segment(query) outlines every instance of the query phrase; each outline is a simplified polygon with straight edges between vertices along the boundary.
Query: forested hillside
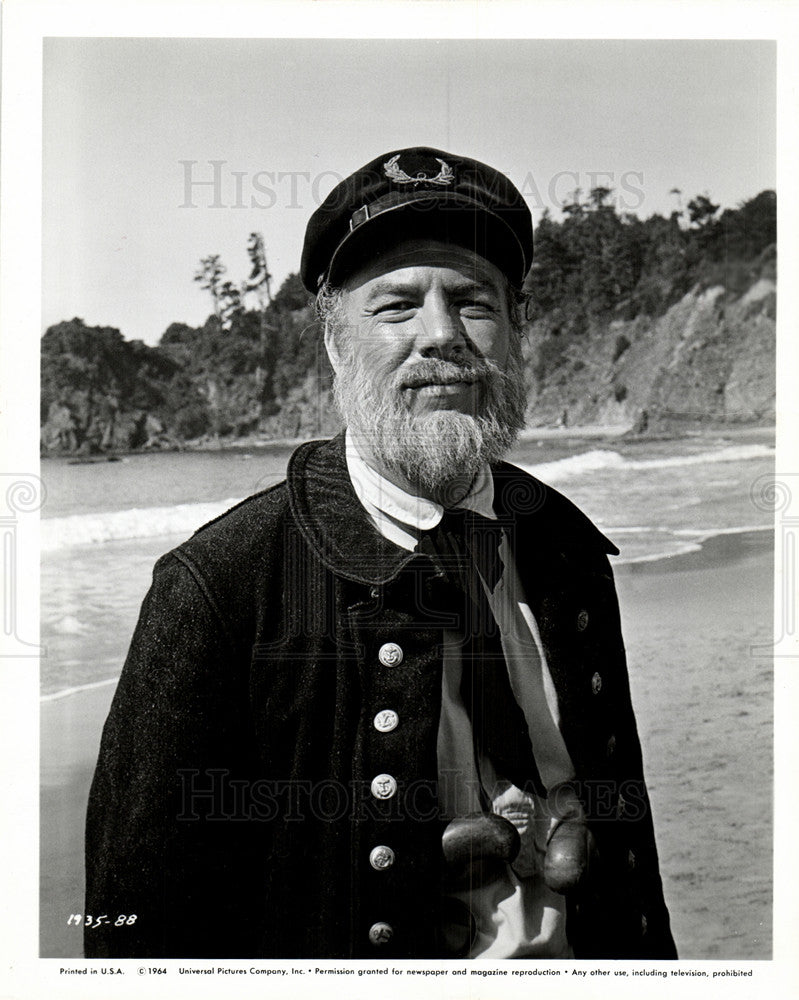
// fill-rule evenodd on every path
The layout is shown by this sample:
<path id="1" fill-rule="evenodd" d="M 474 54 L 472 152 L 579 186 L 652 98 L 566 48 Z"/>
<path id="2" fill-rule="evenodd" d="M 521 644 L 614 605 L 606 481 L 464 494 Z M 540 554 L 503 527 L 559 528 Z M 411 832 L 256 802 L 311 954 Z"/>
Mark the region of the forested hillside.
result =
<path id="1" fill-rule="evenodd" d="M 776 195 L 769 190 L 724 213 L 704 194 L 688 202 L 686 210 L 643 220 L 616 212 L 607 188 L 595 188 L 584 200 L 577 191 L 558 222 L 546 214 L 537 227 L 535 261 L 527 283 L 530 298 L 525 342 L 530 426 L 599 423 L 643 431 L 690 421 L 762 421 L 773 419 L 776 255 Z M 125 339 L 119 329 L 87 326 L 77 318 L 49 327 L 42 339 L 42 445 L 44 452 L 97 453 L 236 440 L 248 435 L 263 439 L 325 435 L 339 426 L 330 395 L 330 374 L 309 298 L 296 275 L 290 275 L 273 296 L 260 234 L 252 234 L 248 246 L 253 267 L 248 279 L 237 285 L 225 278 L 225 267 L 215 255 L 203 259 L 193 278 L 211 298 L 212 313 L 200 328 L 175 321 L 164 331 L 156 348 Z"/>
<path id="2" fill-rule="evenodd" d="M 776 195 L 766 190 L 737 209 L 718 214 L 718 208 L 704 195 L 688 203 L 687 214 L 674 212 L 668 220 L 656 215 L 644 221 L 619 215 L 607 204 L 608 190 L 595 189 L 586 203 L 573 201 L 560 224 L 544 217 L 537 229 L 536 259 L 528 280 L 531 309 L 526 348 L 530 394 L 529 420 L 533 424 L 605 424 L 642 430 L 702 421 L 767 421 L 774 417 L 776 280 Z"/>

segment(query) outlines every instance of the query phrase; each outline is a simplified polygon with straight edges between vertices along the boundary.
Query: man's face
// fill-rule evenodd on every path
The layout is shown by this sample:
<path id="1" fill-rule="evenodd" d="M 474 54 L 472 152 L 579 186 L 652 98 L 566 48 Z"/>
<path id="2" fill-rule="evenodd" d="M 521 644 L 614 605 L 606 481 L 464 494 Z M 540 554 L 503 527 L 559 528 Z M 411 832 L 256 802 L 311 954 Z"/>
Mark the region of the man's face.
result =
<path id="1" fill-rule="evenodd" d="M 505 278 L 492 264 L 469 250 L 447 244 L 425 241 L 399 244 L 390 255 L 352 275 L 345 283 L 337 316 L 326 332 L 326 341 L 337 378 L 337 399 L 362 454 L 376 466 L 429 493 L 455 477 L 472 479 L 482 462 L 500 457 L 523 422 L 524 400 L 518 332 L 513 327 Z"/>
<path id="2" fill-rule="evenodd" d="M 488 360 L 504 372 L 507 365 L 511 325 L 504 277 L 492 264 L 464 248 L 431 242 L 400 245 L 388 258 L 355 274 L 344 286 L 343 316 L 353 358 L 381 389 L 399 391 L 403 407 L 416 416 L 445 409 L 476 416 L 480 410 L 485 391 L 481 361 Z"/>

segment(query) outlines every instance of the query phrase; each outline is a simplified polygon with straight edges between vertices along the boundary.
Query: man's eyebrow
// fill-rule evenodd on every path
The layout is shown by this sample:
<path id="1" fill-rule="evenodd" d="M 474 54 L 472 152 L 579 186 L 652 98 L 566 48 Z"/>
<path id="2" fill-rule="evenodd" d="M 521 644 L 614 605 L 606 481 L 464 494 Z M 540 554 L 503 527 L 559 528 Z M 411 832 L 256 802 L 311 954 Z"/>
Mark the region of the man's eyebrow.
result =
<path id="1" fill-rule="evenodd" d="M 413 297 L 419 293 L 419 286 L 414 283 L 402 282 L 395 282 L 388 279 L 375 283 L 369 290 L 366 301 L 370 302 L 379 297 L 385 295 Z M 447 294 L 453 295 L 472 294 L 476 292 L 492 294 L 499 297 L 502 291 L 489 279 L 475 279 L 465 278 L 456 282 L 446 288 Z"/>
<path id="2" fill-rule="evenodd" d="M 449 290 L 452 294 L 459 294 L 479 292 L 488 293 L 498 296 L 502 293 L 493 281 L 489 279 L 465 279 L 460 282 L 454 283 Z"/>
<path id="3" fill-rule="evenodd" d="M 398 283 L 388 279 L 376 282 L 369 290 L 366 301 L 370 301 L 383 295 L 410 296 L 417 294 L 419 290 L 418 286 L 412 283 Z"/>

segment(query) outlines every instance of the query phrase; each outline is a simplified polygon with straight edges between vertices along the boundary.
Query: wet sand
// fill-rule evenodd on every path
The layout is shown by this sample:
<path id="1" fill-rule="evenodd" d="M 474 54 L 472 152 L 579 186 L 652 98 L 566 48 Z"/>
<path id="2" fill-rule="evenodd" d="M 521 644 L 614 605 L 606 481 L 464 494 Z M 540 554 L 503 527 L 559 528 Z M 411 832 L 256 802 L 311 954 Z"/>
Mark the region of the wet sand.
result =
<path id="1" fill-rule="evenodd" d="M 633 693 L 656 824 L 665 891 L 680 956 L 685 959 L 766 959 L 771 957 L 772 787 L 772 660 L 751 645 L 768 644 L 772 635 L 772 557 L 768 532 L 714 538 L 699 552 L 662 561 L 619 566 L 617 575 Z M 43 957 L 75 957 L 82 954 L 82 930 L 67 923 L 70 914 L 83 911 L 83 823 L 88 792 L 102 726 L 115 687 L 108 685 L 42 703 L 41 918 L 41 953 Z"/>

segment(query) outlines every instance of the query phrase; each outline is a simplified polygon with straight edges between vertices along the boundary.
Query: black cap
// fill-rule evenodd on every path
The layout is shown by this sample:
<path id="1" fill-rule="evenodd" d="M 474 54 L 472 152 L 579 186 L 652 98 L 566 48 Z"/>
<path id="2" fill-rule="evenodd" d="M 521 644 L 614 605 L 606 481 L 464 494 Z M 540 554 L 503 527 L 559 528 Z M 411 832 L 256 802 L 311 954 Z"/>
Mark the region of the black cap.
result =
<path id="1" fill-rule="evenodd" d="M 498 267 L 514 285 L 520 288 L 532 262 L 533 236 L 531 213 L 520 193 L 504 174 L 475 160 L 427 147 L 415 147 L 382 154 L 338 184 L 313 214 L 306 230 L 300 275 L 306 288 L 314 295 L 325 280 L 338 283 L 365 263 L 378 259 L 401 240 L 423 238 L 452 243 L 472 249 Z"/>

